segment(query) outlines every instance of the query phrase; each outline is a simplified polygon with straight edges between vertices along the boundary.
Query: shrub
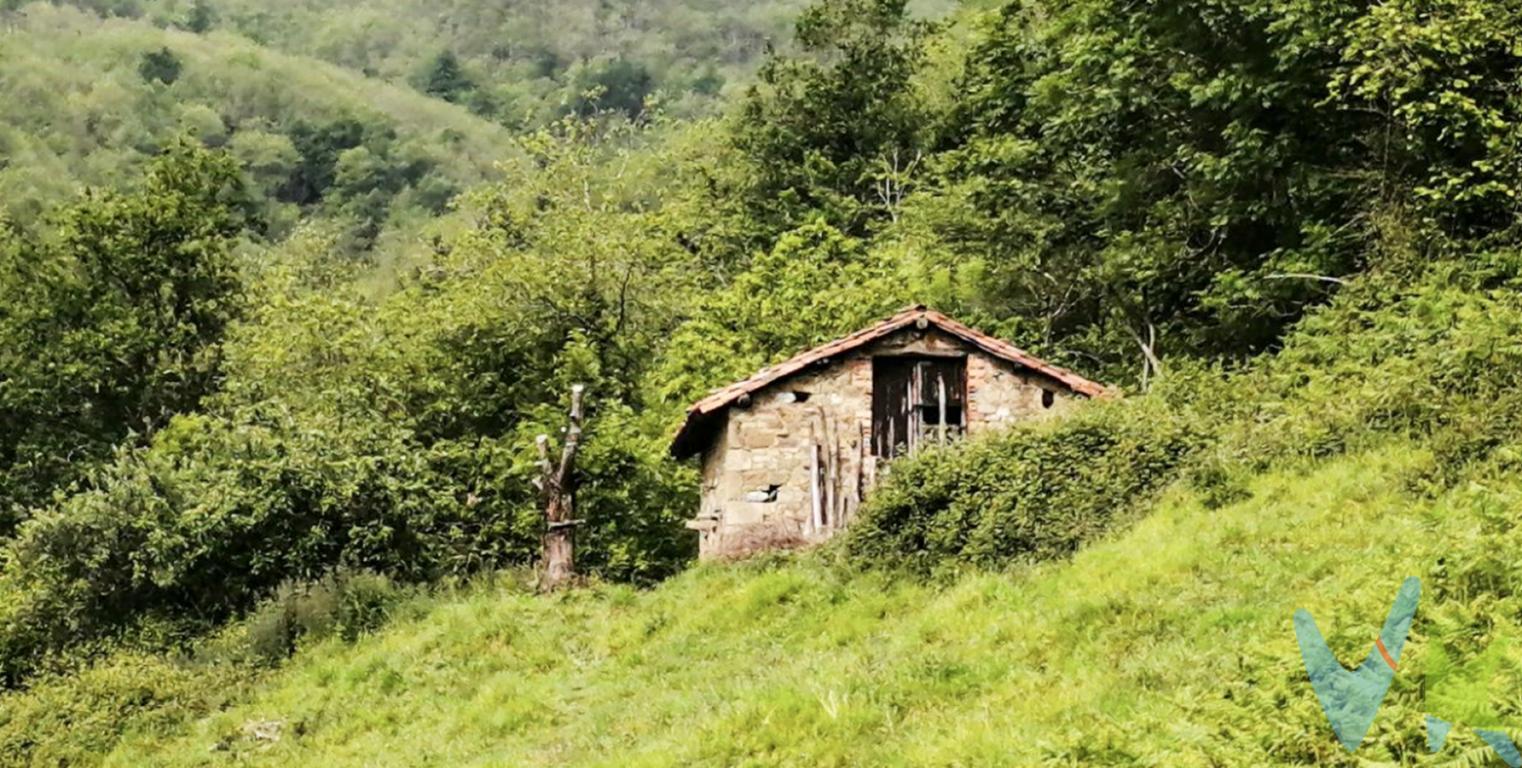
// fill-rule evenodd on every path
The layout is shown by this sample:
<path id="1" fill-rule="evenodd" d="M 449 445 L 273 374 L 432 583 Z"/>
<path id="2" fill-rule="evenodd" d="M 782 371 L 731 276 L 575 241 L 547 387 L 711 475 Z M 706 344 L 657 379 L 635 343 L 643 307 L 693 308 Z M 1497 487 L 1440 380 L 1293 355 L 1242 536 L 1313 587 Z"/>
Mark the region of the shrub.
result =
<path id="1" fill-rule="evenodd" d="M 1186 462 L 1208 442 L 1202 426 L 1157 398 L 1097 404 L 1063 420 L 1021 428 L 926 453 L 893 465 L 884 484 L 877 489 L 847 539 L 848 554 L 861 562 L 900 564 L 921 572 L 961 563 L 989 566 L 1063 556 L 1123 519 L 1179 476 Z"/>
<path id="2" fill-rule="evenodd" d="M 409 592 L 385 576 L 371 571 L 340 569 L 309 583 L 286 582 L 246 620 L 229 625 L 213 635 L 167 651 L 169 639 L 149 636 L 173 627 L 144 628 L 140 638 L 96 643 L 90 653 L 76 652 L 61 657 L 57 670 L 30 678 L 25 687 L 0 695 L 0 766 L 92 764 L 130 733 L 167 731 L 218 708 L 237 696 L 239 685 L 254 679 L 261 667 L 282 663 L 300 644 L 335 637 L 350 642 L 380 627 Z"/>
<path id="3" fill-rule="evenodd" d="M 49 664 L 49 660 L 98 638 L 111 638 L 160 617 L 205 629 L 238 614 L 285 581 L 316 579 L 336 566 L 383 571 L 406 580 L 431 579 L 454 569 L 460 555 L 497 545 L 526 556 L 534 531 L 513 531 L 513 520 L 495 521 L 491 510 L 471 507 L 459 497 L 457 484 L 440 470 L 441 457 L 410 440 L 405 430 L 374 422 L 342 428 L 333 423 L 283 424 L 267 413 L 261 423 L 228 423 L 202 417 L 183 417 L 159 434 L 151 449 L 124 452 L 88 491 L 74 495 L 25 524 L 8 551 L 0 585 L 0 676 L 12 683 Z"/>
<path id="4" fill-rule="evenodd" d="M 0 766 L 55 765 L 83 765 L 96 763 L 128 730 L 145 731 L 168 730 L 190 717 L 203 715 L 229 699 L 246 676 L 246 671 L 231 665 L 199 665 L 161 655 L 122 650 L 97 664 L 63 675 L 50 675 L 35 679 L 26 690 L 0 694 Z"/>
<path id="5" fill-rule="evenodd" d="M 236 643 L 249 658 L 258 662 L 277 663 L 291 655 L 303 641 L 310 642 L 335 637 L 351 642 L 385 624 L 391 608 L 405 593 L 384 575 L 368 571 L 339 570 L 314 582 L 300 584 L 288 582 L 284 584 L 237 628 Z"/>

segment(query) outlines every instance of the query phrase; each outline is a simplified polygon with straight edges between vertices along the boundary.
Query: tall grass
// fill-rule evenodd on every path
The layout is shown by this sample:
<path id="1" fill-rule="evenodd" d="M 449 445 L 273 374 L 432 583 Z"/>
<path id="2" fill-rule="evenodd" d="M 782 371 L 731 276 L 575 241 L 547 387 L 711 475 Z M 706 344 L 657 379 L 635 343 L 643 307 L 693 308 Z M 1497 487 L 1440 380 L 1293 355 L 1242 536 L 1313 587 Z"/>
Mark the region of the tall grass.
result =
<path id="1" fill-rule="evenodd" d="M 819 556 L 695 570 L 651 592 L 608 585 L 543 600 L 508 582 L 487 585 L 349 645 L 335 638 L 308 649 L 236 706 L 175 729 L 146 724 L 104 762 L 110 765 L 771 765 L 1242 765 L 1253 764 L 1354 765 L 1331 737 L 1313 696 L 1295 674 L 1298 658 L 1289 617 L 1297 606 L 1311 609 L 1344 659 L 1361 656 L 1402 576 L 1419 575 L 1432 582 L 1398 687 L 1364 756 L 1414 762 L 1423 706 L 1424 667 L 1435 647 L 1467 637 L 1446 630 L 1465 610 L 1452 592 L 1453 542 L 1473 534 L 1477 520 L 1522 493 L 1522 480 L 1505 470 L 1488 477 L 1489 490 L 1456 489 L 1435 497 L 1412 491 L 1405 479 L 1430 468 L 1430 453 L 1403 443 L 1317 465 L 1287 466 L 1250 482 L 1251 498 L 1212 509 L 1195 493 L 1176 489 L 1134 529 L 1081 551 L 1072 561 L 964 576 L 947 586 L 832 568 Z M 1514 557 L 1522 548 L 1508 536 L 1498 557 Z M 1472 694 L 1505 704 L 1505 689 Z"/>

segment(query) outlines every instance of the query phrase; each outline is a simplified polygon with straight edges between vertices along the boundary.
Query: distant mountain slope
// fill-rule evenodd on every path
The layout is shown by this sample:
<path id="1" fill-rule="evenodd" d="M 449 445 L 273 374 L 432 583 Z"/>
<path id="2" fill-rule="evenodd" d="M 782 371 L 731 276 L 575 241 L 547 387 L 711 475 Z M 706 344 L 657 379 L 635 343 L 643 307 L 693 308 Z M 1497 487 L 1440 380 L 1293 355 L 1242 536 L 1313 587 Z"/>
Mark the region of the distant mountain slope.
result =
<path id="1" fill-rule="evenodd" d="M 217 33 L 204 36 L 153 27 L 145 22 L 100 18 L 78 10 L 35 4 L 7 17 L 0 43 L 0 100 L 11 106 L 0 114 L 0 208 L 19 222 L 28 223 L 46 205 L 73 194 L 80 185 L 115 184 L 134 175 L 145 159 L 174 137 L 188 133 L 213 146 L 228 146 L 272 200 L 271 216 L 286 227 L 304 209 L 326 202 L 333 210 L 384 221 L 396 208 L 437 212 L 454 192 L 490 177 L 494 164 L 512 156 L 512 132 L 453 105 L 321 62 L 266 49 L 237 36 Z"/>
<path id="2" fill-rule="evenodd" d="M 253 0 L 62 0 L 67 4 L 105 15 L 138 18 L 158 26 L 204 32 L 219 30 L 244 35 L 266 47 L 312 58 L 470 106 L 472 110 L 513 127 L 537 126 L 563 113 L 604 107 L 638 113 L 645 98 L 659 93 L 663 110 L 683 118 L 713 112 L 749 81 L 770 47 L 786 48 L 792 37 L 795 18 L 812 0 L 568 0 L 552 3 L 476 0 L 388 0 L 276 2 Z M 913 0 L 911 10 L 920 17 L 940 17 L 961 3 L 956 0 Z"/>
<path id="3" fill-rule="evenodd" d="M 659 90 L 666 95 L 667 108 L 682 116 L 711 111 L 726 90 L 747 80 L 771 43 L 784 43 L 791 35 L 793 20 L 809 0 L 769 0 L 744 4 L 727 0 L 568 0 L 552 3 L 470 0 L 388 0 L 281 2 L 250 0 L 131 0 L 127 2 L 78 2 L 81 7 L 199 32 L 222 30 L 244 35 L 272 49 L 322 60 L 378 79 L 418 88 L 513 126 L 540 124 L 560 113 L 597 106 L 638 112 L 645 97 Z M 584 91 L 601 87 L 603 96 L 583 99 Z"/>

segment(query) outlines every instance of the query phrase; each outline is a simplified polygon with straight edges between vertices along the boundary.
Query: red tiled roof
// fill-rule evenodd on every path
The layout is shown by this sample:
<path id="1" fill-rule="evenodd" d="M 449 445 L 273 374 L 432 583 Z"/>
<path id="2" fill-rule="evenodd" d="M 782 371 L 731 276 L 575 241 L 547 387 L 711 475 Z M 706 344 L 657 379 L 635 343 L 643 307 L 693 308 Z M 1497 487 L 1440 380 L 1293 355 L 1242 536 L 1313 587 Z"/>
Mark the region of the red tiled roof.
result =
<path id="1" fill-rule="evenodd" d="M 701 438 L 725 410 L 740 398 L 805 370 L 812 365 L 858 348 L 923 321 L 930 327 L 934 327 L 975 347 L 990 355 L 1018 365 L 1059 383 L 1072 392 L 1087 397 L 1097 397 L 1107 392 L 1105 387 L 1065 369 L 1046 362 L 1002 340 L 989 336 L 922 305 L 916 304 L 872 326 L 799 354 L 781 363 L 765 368 L 748 378 L 717 389 L 689 408 L 686 419 L 673 441 L 671 452 L 680 459 L 694 455 L 702 449 Z"/>

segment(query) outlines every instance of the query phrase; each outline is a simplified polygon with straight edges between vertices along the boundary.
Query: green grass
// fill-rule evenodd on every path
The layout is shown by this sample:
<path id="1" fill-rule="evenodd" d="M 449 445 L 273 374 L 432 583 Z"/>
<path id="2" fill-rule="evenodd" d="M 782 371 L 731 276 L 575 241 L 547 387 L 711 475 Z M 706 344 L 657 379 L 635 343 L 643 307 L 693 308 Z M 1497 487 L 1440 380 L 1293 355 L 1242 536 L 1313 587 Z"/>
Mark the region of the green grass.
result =
<path id="1" fill-rule="evenodd" d="M 1062 562 L 1006 574 L 968 574 L 944 585 L 841 571 L 818 557 L 696 569 L 652 591 L 605 585 L 551 598 L 530 595 L 511 579 L 420 602 L 383 631 L 351 645 L 331 640 L 304 650 L 230 708 L 175 728 L 136 731 L 105 761 L 111 765 L 910 765 L 1335 763 L 1343 760 L 1300 673 L 1290 617 L 1295 607 L 1311 608 L 1344 660 L 1361 657 L 1402 577 L 1431 573 L 1454 536 L 1473 537 L 1473 506 L 1492 503 L 1496 489 L 1459 489 L 1433 498 L 1407 490 L 1431 462 L 1425 451 L 1397 444 L 1384 450 L 1264 474 L 1250 483 L 1252 498 L 1212 511 L 1186 491 L 1174 491 L 1139 524 Z M 1421 737 L 1419 691 L 1407 684 L 1370 742 L 1402 762 L 1401 744 Z M 248 734 L 270 721 L 281 724 L 277 741 Z M 1419 665 L 1424 641 L 1420 626 L 1407 656 Z"/>

